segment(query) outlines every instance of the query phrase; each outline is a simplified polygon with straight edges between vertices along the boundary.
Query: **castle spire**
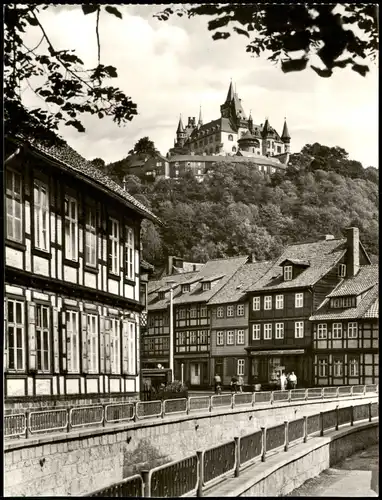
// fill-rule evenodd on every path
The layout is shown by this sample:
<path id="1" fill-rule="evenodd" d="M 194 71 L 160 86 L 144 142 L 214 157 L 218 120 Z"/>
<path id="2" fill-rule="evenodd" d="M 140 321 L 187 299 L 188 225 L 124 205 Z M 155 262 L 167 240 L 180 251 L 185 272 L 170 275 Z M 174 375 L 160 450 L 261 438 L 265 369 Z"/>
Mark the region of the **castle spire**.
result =
<path id="1" fill-rule="evenodd" d="M 200 107 L 199 115 L 198 126 L 204 125 L 203 124 L 202 113 L 201 106 Z"/>
<path id="2" fill-rule="evenodd" d="M 226 101 L 227 102 L 231 102 L 234 98 L 234 91 L 233 87 L 232 78 L 231 80 L 227 96 Z"/>
<path id="3" fill-rule="evenodd" d="M 184 132 L 184 127 L 182 122 L 182 118 L 180 114 L 180 116 L 177 130 L 177 134 L 180 133 Z"/>
<path id="4" fill-rule="evenodd" d="M 290 142 L 291 137 L 290 136 L 286 120 L 286 116 L 284 119 L 284 124 L 281 138 L 283 142 Z"/>

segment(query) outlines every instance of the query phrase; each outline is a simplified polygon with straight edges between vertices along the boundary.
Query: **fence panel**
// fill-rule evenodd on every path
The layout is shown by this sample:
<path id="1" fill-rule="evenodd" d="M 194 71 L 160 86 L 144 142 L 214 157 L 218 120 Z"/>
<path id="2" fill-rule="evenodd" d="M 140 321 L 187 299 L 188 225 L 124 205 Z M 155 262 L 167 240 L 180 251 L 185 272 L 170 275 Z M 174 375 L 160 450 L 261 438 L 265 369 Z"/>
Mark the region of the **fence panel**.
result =
<path id="1" fill-rule="evenodd" d="M 143 481 L 141 475 L 134 475 L 114 485 L 109 486 L 83 496 L 92 497 L 107 497 L 111 498 L 120 497 L 143 497 L 144 493 L 143 488 Z"/>
<path id="2" fill-rule="evenodd" d="M 201 410 L 209 410 L 210 402 L 210 396 L 201 396 L 199 397 L 190 397 L 189 400 L 189 409 L 190 411 Z"/>
<path id="3" fill-rule="evenodd" d="M 196 490 L 198 483 L 198 463 L 197 456 L 193 455 L 184 459 L 157 467 L 151 470 L 149 478 L 150 484 L 151 497 L 179 497 Z"/>
<path id="4" fill-rule="evenodd" d="M 234 406 L 251 405 L 252 403 L 253 397 L 252 393 L 238 393 L 233 395 L 234 401 Z"/>
<path id="5" fill-rule="evenodd" d="M 98 425 L 103 423 L 104 415 L 104 409 L 102 405 L 97 406 L 79 407 L 69 409 L 71 410 L 69 415 L 71 427 L 79 427 L 89 425 Z"/>
<path id="6" fill-rule="evenodd" d="M 295 401 L 296 400 L 305 400 L 306 394 L 306 390 L 304 389 L 294 389 L 290 391 L 291 399 L 291 400 Z"/>
<path id="7" fill-rule="evenodd" d="M 105 407 L 105 421 L 108 423 L 120 422 L 125 421 L 129 421 L 134 419 L 135 411 L 135 407 L 134 403 L 115 403 L 109 404 Z"/>
<path id="8" fill-rule="evenodd" d="M 307 398 L 308 400 L 313 399 L 320 399 L 322 396 L 322 389 L 318 388 L 310 388 L 308 389 Z"/>
<path id="9" fill-rule="evenodd" d="M 316 415 L 312 415 L 308 416 L 307 423 L 307 431 L 308 435 L 314 434 L 320 431 L 321 427 L 320 420 L 320 416 L 321 415 L 317 414 Z"/>
<path id="10" fill-rule="evenodd" d="M 337 394 L 337 388 L 335 387 L 325 387 L 324 390 L 324 399 L 333 398 L 335 398 Z"/>
<path id="11" fill-rule="evenodd" d="M 272 392 L 270 391 L 263 391 L 261 392 L 256 392 L 254 393 L 255 399 L 255 404 L 258 403 L 269 403 L 271 400 L 272 396 Z"/>
<path id="12" fill-rule="evenodd" d="M 26 429 L 26 417 L 24 413 L 18 413 L 20 414 L 4 415 L 4 437 L 20 436 L 25 433 Z"/>
<path id="13" fill-rule="evenodd" d="M 323 412 L 323 426 L 325 430 L 327 430 L 335 427 L 337 419 L 336 414 L 336 410 L 328 410 L 330 411 Z"/>
<path id="14" fill-rule="evenodd" d="M 366 385 L 366 393 L 376 393 L 377 391 L 377 385 L 375 384 L 371 384 L 373 385 Z"/>
<path id="15" fill-rule="evenodd" d="M 342 387 L 339 387 L 338 390 L 338 396 L 341 397 L 347 396 L 351 396 L 352 392 L 352 387 L 350 386 L 346 386 Z"/>
<path id="16" fill-rule="evenodd" d="M 372 417 L 377 417 L 379 414 L 379 403 L 377 402 L 373 403 L 372 404 L 371 413 Z"/>
<path id="17" fill-rule="evenodd" d="M 181 398 L 177 399 L 169 399 L 164 401 L 163 404 L 164 414 L 173 414 L 186 413 L 187 411 L 187 399 L 185 398 Z"/>
<path id="18" fill-rule="evenodd" d="M 288 437 L 290 443 L 291 443 L 298 440 L 302 440 L 304 436 L 304 419 L 303 418 L 299 419 L 293 420 L 289 422 Z"/>
<path id="19" fill-rule="evenodd" d="M 338 413 L 338 425 L 350 424 L 351 418 L 351 407 L 342 407 L 344 408 L 339 408 Z"/>
<path id="20" fill-rule="evenodd" d="M 362 404 L 364 405 L 360 405 L 354 406 L 353 414 L 354 416 L 354 421 L 362 420 L 370 418 L 369 417 L 369 405 L 367 404 Z"/>
<path id="21" fill-rule="evenodd" d="M 158 400 L 156 401 L 151 401 L 141 402 L 141 401 L 136 403 L 136 415 L 138 419 L 142 419 L 157 416 L 155 417 L 161 416 L 162 412 L 162 401 Z"/>
<path id="22" fill-rule="evenodd" d="M 289 391 L 274 391 L 273 394 L 273 398 L 274 402 L 288 401 L 289 399 Z"/>
<path id="23" fill-rule="evenodd" d="M 231 407 L 232 403 L 232 395 L 228 394 L 224 394 L 226 395 L 213 395 L 211 398 L 211 406 L 212 408 L 223 407 Z"/>
<path id="24" fill-rule="evenodd" d="M 363 395 L 365 386 L 361 385 L 356 385 L 358 386 L 353 386 L 353 395 Z"/>
<path id="25" fill-rule="evenodd" d="M 51 431 L 56 430 L 62 430 L 66 428 L 68 423 L 68 413 L 66 409 L 62 409 L 60 410 L 50 410 L 31 412 L 29 418 L 29 424 L 28 426 L 31 433 L 35 433 Z"/>
<path id="26" fill-rule="evenodd" d="M 277 449 L 285 444 L 285 428 L 284 424 L 279 424 L 281 425 L 274 426 L 267 428 L 266 437 L 266 450 L 269 451 Z"/>
<path id="27" fill-rule="evenodd" d="M 257 431 L 257 432 L 244 436 L 240 438 L 240 465 L 244 464 L 255 458 L 260 456 L 262 452 L 262 431 Z"/>
<path id="28" fill-rule="evenodd" d="M 203 485 L 231 471 L 235 468 L 236 459 L 235 446 L 235 442 L 234 441 L 209 449 L 204 452 L 204 465 L 203 463 L 204 478 Z"/>

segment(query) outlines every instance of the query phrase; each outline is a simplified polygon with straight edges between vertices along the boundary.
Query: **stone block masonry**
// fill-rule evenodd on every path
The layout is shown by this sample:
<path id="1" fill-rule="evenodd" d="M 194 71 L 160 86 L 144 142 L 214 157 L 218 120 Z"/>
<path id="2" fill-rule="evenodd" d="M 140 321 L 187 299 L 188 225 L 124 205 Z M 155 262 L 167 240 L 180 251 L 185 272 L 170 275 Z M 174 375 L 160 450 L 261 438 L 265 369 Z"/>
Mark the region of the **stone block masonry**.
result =
<path id="1" fill-rule="evenodd" d="M 332 409 L 336 407 L 364 404 L 377 401 L 377 395 L 359 399 L 342 398 L 338 401 L 325 401 L 299 402 L 292 405 L 280 404 L 271 408 L 249 408 L 215 411 L 210 414 L 205 414 L 169 417 L 163 420 L 131 422 L 110 427 L 78 430 L 67 433 L 53 434 L 5 443 L 5 465 L 4 496 L 69 496 L 85 494 L 117 482 L 143 469 L 149 469 L 167 462 L 183 458 L 200 450 L 209 448 L 257 430 L 262 426 L 269 427 L 290 420 Z"/>

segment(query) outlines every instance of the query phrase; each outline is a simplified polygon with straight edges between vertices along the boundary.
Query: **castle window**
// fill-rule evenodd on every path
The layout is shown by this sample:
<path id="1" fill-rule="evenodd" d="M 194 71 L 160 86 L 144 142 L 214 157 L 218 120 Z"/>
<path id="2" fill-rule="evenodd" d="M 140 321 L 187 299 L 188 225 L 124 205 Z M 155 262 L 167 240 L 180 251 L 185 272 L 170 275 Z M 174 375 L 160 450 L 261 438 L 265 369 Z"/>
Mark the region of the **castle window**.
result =
<path id="1" fill-rule="evenodd" d="M 232 148 L 232 152 L 236 152 L 236 148 L 234 145 Z"/>
<path id="2" fill-rule="evenodd" d="M 233 135 L 231 134 L 228 135 L 228 140 L 231 141 L 233 141 Z"/>
<path id="3" fill-rule="evenodd" d="M 280 153 L 281 153 L 282 149 L 281 146 L 277 146 L 277 152 Z"/>

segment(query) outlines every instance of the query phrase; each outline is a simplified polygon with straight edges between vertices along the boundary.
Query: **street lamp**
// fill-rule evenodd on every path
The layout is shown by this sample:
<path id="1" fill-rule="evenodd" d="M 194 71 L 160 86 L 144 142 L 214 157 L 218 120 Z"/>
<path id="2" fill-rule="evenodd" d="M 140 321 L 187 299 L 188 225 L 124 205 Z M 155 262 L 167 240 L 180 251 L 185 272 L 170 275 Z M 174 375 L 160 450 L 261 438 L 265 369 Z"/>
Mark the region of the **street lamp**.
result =
<path id="1" fill-rule="evenodd" d="M 171 371 L 172 382 L 174 379 L 174 336 L 173 313 L 173 291 L 174 285 L 177 283 L 173 280 L 170 280 L 165 283 L 170 287 L 170 317 L 169 328 L 170 332 L 169 347 L 169 367 Z"/>

